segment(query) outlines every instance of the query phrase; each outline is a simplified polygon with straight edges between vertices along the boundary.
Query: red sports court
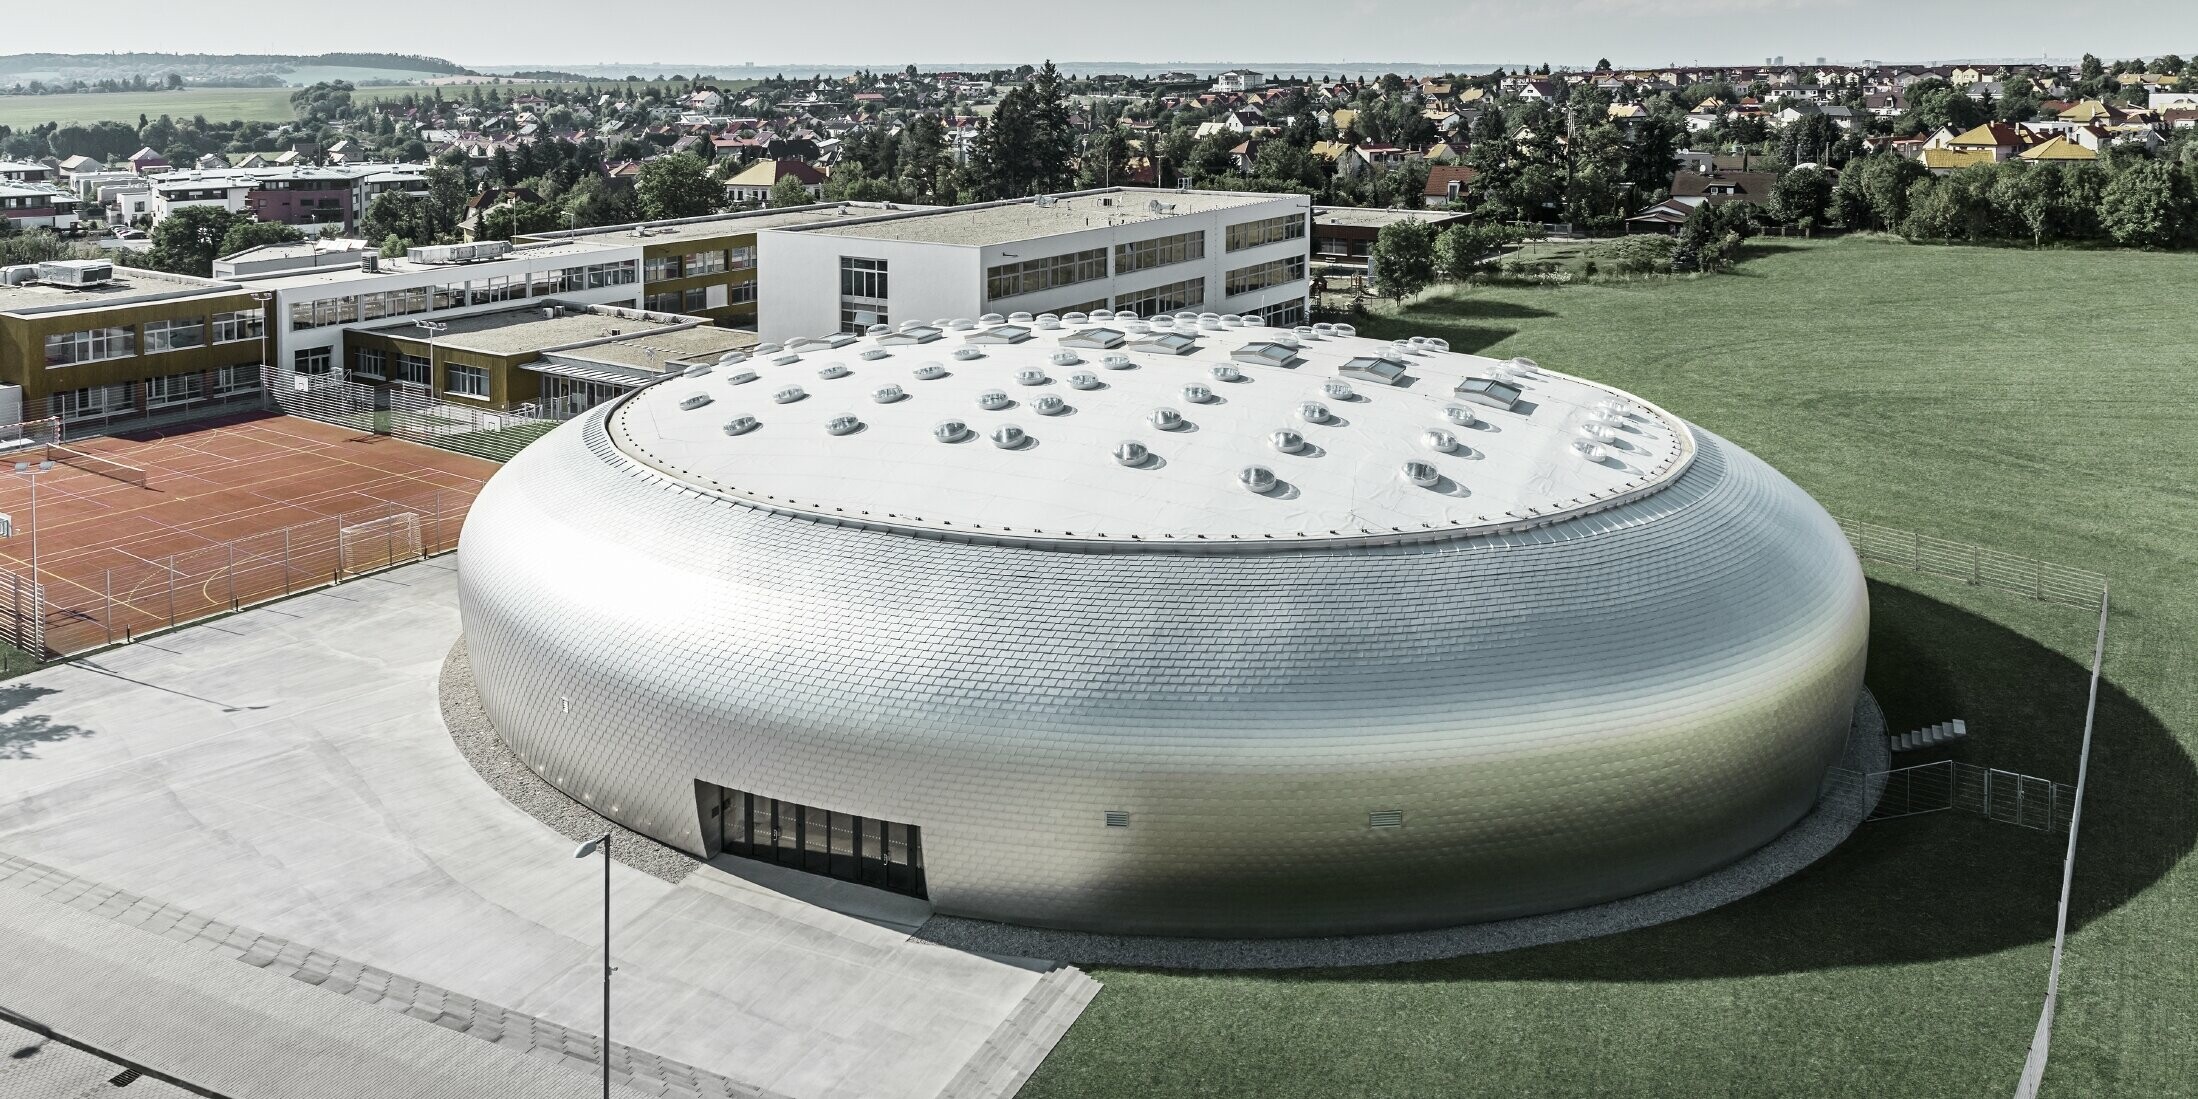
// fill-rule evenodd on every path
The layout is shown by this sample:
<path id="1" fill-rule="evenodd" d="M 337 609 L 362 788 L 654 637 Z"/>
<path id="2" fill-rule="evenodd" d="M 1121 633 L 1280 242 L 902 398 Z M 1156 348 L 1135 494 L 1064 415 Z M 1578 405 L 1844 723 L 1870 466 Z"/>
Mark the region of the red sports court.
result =
<path id="1" fill-rule="evenodd" d="M 267 413 L 254 414 L 52 445 L 51 429 L 28 424 L 10 453 L 0 454 L 0 510 L 12 519 L 13 535 L 1 544 L 0 629 L 16 647 L 49 655 L 73 652 L 451 548 L 472 498 L 498 466 L 485 460 L 322 422 Z M 30 594 L 34 530 L 44 613 L 33 616 Z M 32 515 L 33 476 L 13 471 L 17 462 L 37 468 L 49 458 L 53 468 L 36 474 L 36 517 Z"/>

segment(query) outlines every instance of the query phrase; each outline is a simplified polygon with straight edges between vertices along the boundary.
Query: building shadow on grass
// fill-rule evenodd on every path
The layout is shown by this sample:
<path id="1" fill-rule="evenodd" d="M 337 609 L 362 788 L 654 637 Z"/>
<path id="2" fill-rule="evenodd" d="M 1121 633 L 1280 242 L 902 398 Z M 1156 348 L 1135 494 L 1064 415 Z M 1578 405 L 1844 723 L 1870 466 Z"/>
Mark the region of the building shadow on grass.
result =
<path id="1" fill-rule="evenodd" d="M 1948 811 L 1864 824 L 1840 849 L 1785 882 L 1727 906 L 1665 925 L 1599 938 L 1503 953 L 1383 967 L 1274 971 L 1278 980 L 1544 980 L 1669 981 L 1925 962 L 2051 941 L 2066 837 Z M 2073 783 L 2089 678 L 2088 667 L 2003 626 L 1908 588 L 1873 582 L 1871 651 L 1867 678 L 1896 732 L 1959 716 L 1973 729 L 1956 754 L 1968 762 Z M 2156 882 L 2198 845 L 2198 767 L 2157 718 L 2112 682 L 2102 678 L 2071 912 L 2071 930 L 2113 911 Z M 1897 766 L 1939 758 L 1921 753 L 1896 757 Z"/>
<path id="2" fill-rule="evenodd" d="M 27 707 L 46 696 L 57 693 L 57 689 L 21 683 L 0 686 L 0 761 L 37 759 L 36 747 L 91 735 L 92 731 L 75 725 L 54 723 L 46 714 L 21 712 Z"/>

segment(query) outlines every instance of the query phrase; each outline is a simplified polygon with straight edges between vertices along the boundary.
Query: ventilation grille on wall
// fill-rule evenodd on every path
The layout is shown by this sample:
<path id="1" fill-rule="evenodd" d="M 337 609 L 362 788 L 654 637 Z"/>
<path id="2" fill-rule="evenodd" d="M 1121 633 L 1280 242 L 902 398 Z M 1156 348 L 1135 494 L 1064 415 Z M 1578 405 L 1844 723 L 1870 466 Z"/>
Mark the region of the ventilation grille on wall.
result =
<path id="1" fill-rule="evenodd" d="M 1130 823 L 1130 814 L 1125 811 L 1115 811 L 1111 810 L 1104 813 L 1105 826 L 1112 828 L 1128 828 Z"/>
<path id="2" fill-rule="evenodd" d="M 1404 813 L 1400 810 L 1382 810 L 1369 812 L 1369 828 L 1393 828 L 1402 827 L 1404 820 Z"/>

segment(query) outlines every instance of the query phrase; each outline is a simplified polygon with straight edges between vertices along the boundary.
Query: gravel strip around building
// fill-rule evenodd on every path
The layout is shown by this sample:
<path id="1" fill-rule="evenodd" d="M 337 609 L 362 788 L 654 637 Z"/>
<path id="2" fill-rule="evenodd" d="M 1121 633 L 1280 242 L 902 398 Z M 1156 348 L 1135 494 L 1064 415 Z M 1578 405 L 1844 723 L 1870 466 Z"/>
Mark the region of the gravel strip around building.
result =
<path id="1" fill-rule="evenodd" d="M 613 832 L 612 857 L 621 864 L 672 884 L 677 884 L 702 863 L 689 855 L 610 822 L 548 783 L 524 764 L 497 735 L 478 697 L 463 637 L 447 656 L 439 678 L 440 711 L 456 746 L 475 771 L 508 802 L 563 835 L 577 841 Z"/>
<path id="2" fill-rule="evenodd" d="M 933 916 L 913 937 L 976 953 L 1052 958 L 1079 965 L 1099 964 L 1208 970 L 1271 969 L 1381 965 L 1498 952 L 1597 937 L 1670 922 L 1737 901 L 1788 878 L 1835 849 L 1870 815 L 1881 792 L 1889 760 L 1884 715 L 1866 690 L 1857 699 L 1854 720 L 1841 762 L 1827 779 L 1814 810 L 1779 837 L 1743 859 L 1695 879 L 1657 891 L 1589 907 L 1516 919 L 1405 933 L 1310 938 L 1240 939 L 1120 936 L 1022 927 L 949 916 Z"/>

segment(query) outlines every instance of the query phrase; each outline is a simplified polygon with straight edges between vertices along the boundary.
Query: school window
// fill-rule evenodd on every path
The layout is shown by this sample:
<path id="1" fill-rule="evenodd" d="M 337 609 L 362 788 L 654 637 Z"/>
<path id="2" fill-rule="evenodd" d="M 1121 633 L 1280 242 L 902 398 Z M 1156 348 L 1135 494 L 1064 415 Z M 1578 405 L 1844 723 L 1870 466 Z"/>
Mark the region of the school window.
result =
<path id="1" fill-rule="evenodd" d="M 725 254 L 721 249 L 684 255 L 682 264 L 686 277 L 722 272 L 727 268 Z"/>
<path id="2" fill-rule="evenodd" d="M 48 368 L 130 357 L 137 353 L 137 333 L 133 327 L 110 327 L 50 335 L 45 338 L 45 361 Z"/>
<path id="3" fill-rule="evenodd" d="M 1196 231 L 1115 245 L 1115 274 L 1119 276 L 1177 263 L 1204 258 L 1206 233 Z"/>
<path id="4" fill-rule="evenodd" d="M 486 399 L 489 395 L 489 378 L 487 369 L 483 367 L 445 364 L 446 390 L 452 394 Z"/>
<path id="5" fill-rule="evenodd" d="M 425 387 L 431 385 L 431 366 L 429 358 L 400 353 L 396 357 L 396 372 L 393 380 Z"/>
<path id="6" fill-rule="evenodd" d="M 682 277 L 682 258 L 678 256 L 664 256 L 647 259 L 644 263 L 644 281 L 652 283 L 674 279 Z"/>
<path id="7" fill-rule="evenodd" d="M 293 354 L 293 368 L 296 373 L 314 375 L 329 373 L 333 367 L 332 349 L 328 347 L 298 349 Z"/>
<path id="8" fill-rule="evenodd" d="M 842 257 L 840 262 L 841 278 L 841 293 L 843 297 L 882 300 L 888 298 L 888 273 L 886 260 Z"/>
<path id="9" fill-rule="evenodd" d="M 1226 251 L 1232 252 L 1291 239 L 1302 238 L 1306 233 L 1306 219 L 1301 215 L 1290 215 L 1231 225 L 1226 228 Z"/>
<path id="10" fill-rule="evenodd" d="M 669 292 L 645 295 L 643 299 L 643 308 L 652 312 L 669 313 L 681 312 L 682 296 L 677 290 Z"/>
<path id="11" fill-rule="evenodd" d="M 870 326 L 890 324 L 890 321 L 883 306 L 871 306 L 867 307 L 843 303 L 840 315 L 840 332 L 858 335 L 865 334 Z"/>
<path id="12" fill-rule="evenodd" d="M 1291 256 L 1287 258 L 1249 266 L 1228 272 L 1225 281 L 1224 296 L 1235 296 L 1303 279 L 1305 275 L 1305 257 Z"/>
<path id="13" fill-rule="evenodd" d="M 195 372 L 150 378 L 146 381 L 147 407 L 158 407 L 186 403 L 200 399 L 203 394 L 203 380 L 200 374 Z"/>
<path id="14" fill-rule="evenodd" d="M 1199 306 L 1205 301 L 1204 277 L 1165 284 L 1148 289 L 1119 296 L 1115 299 L 1114 309 L 1130 312 L 1142 318 Z"/>
<path id="15" fill-rule="evenodd" d="M 243 342 L 262 338 L 264 327 L 264 313 L 255 309 L 213 315 L 212 319 L 214 343 Z"/>
<path id="16" fill-rule="evenodd" d="M 200 347 L 205 345 L 205 323 L 197 318 L 147 322 L 144 326 L 144 350 L 148 354 Z"/>
<path id="17" fill-rule="evenodd" d="M 744 270 L 754 268 L 756 260 L 756 248 L 752 246 L 744 246 L 730 249 L 729 260 L 729 270 Z"/>
<path id="18" fill-rule="evenodd" d="M 729 300 L 731 304 L 753 304 L 757 299 L 757 291 L 758 283 L 753 281 L 734 284 L 730 288 Z"/>
<path id="19" fill-rule="evenodd" d="M 363 348 L 357 352 L 355 375 L 364 380 L 373 381 L 386 381 L 387 353 L 381 349 Z"/>
<path id="20" fill-rule="evenodd" d="M 226 396 L 247 392 L 257 391 L 260 387 L 259 367 L 251 365 L 219 367 L 215 373 L 215 396 Z"/>
<path id="21" fill-rule="evenodd" d="M 987 301 L 1040 292 L 1048 289 L 1107 278 L 1107 249 L 1098 248 L 1073 253 L 1021 261 L 989 268 L 987 272 Z"/>
<path id="22" fill-rule="evenodd" d="M 684 299 L 683 308 L 679 311 L 689 314 L 696 313 L 707 307 L 707 292 L 705 288 L 693 288 L 684 291 Z"/>

